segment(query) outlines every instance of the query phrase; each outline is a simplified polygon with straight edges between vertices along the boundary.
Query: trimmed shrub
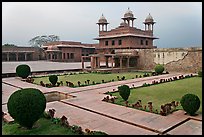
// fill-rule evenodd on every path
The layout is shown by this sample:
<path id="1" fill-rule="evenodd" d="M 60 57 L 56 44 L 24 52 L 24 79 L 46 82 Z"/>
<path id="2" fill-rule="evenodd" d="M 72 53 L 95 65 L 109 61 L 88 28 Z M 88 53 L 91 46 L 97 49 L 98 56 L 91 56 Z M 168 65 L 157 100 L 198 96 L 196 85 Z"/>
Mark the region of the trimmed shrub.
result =
<path id="1" fill-rule="evenodd" d="M 202 71 L 198 71 L 198 76 L 201 77 L 202 77 Z"/>
<path id="2" fill-rule="evenodd" d="M 200 105 L 200 100 L 198 96 L 193 94 L 188 94 L 184 95 L 181 99 L 180 104 L 181 102 L 181 105 L 186 112 L 191 115 L 194 115 L 197 110 L 199 109 Z"/>
<path id="3" fill-rule="evenodd" d="M 24 89 L 18 90 L 11 95 L 8 100 L 7 106 L 8 110 L 8 112 L 13 119 L 22 126 L 31 129 L 33 125 L 42 115 L 46 107 L 46 99 L 44 95 L 40 90 L 32 88 L 26 88 Z"/>
<path id="4" fill-rule="evenodd" d="M 164 66 L 160 64 L 159 64 L 155 66 L 155 72 L 159 74 L 162 74 L 164 70 Z"/>
<path id="5" fill-rule="evenodd" d="M 51 82 L 53 86 L 57 83 L 58 79 L 59 78 L 55 75 L 50 75 L 49 78 L 50 83 Z"/>
<path id="6" fill-rule="evenodd" d="M 20 65 L 19 64 L 16 68 L 16 72 L 17 76 L 21 77 L 22 78 L 26 78 L 30 75 L 31 71 L 30 67 L 28 65 L 24 64 Z"/>
<path id="7" fill-rule="evenodd" d="M 121 85 L 123 86 L 119 86 L 118 89 L 120 96 L 124 99 L 122 100 L 127 101 L 129 97 L 130 93 L 130 89 L 129 86 L 125 85 Z"/>

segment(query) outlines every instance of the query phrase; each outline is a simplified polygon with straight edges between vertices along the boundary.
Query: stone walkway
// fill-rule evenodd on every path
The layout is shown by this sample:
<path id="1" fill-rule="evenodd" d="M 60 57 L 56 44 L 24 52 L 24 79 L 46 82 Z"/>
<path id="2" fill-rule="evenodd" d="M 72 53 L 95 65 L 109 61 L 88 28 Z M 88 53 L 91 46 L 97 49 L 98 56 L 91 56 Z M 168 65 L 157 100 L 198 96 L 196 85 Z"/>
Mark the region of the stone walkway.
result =
<path id="1" fill-rule="evenodd" d="M 47 103 L 46 109 L 52 108 L 56 109 L 56 117 L 61 117 L 64 115 L 69 118 L 68 122 L 69 121 L 71 125 L 73 124 L 81 126 L 83 129 L 88 128 L 92 130 L 98 130 L 103 131 L 111 135 L 118 134 L 122 135 L 123 134 L 139 134 L 145 135 L 156 134 L 169 134 L 173 135 L 182 134 L 202 134 L 202 114 L 195 117 L 191 117 L 187 115 L 181 110 L 175 112 L 167 116 L 163 116 L 134 109 L 129 108 L 122 106 L 101 101 L 105 95 L 104 93 L 108 91 L 113 91 L 113 89 L 117 90 L 117 86 L 125 84 L 130 86 L 131 88 L 134 83 L 134 87 L 138 87 L 145 83 L 150 83 L 154 80 L 158 80 L 161 78 L 169 78 L 175 76 L 181 75 L 183 73 L 172 73 L 174 74 L 169 74 L 158 76 L 149 77 L 133 79 L 123 81 L 119 81 L 96 85 L 76 88 L 72 88 L 64 86 L 63 87 L 47 88 L 21 81 L 17 78 L 6 78 L 2 79 L 2 92 L 3 90 L 2 111 L 7 112 L 6 102 L 11 94 L 17 89 L 30 87 L 36 88 L 40 90 L 44 93 L 53 91 L 57 91 L 67 93 L 77 97 L 74 98 L 51 102 Z"/>

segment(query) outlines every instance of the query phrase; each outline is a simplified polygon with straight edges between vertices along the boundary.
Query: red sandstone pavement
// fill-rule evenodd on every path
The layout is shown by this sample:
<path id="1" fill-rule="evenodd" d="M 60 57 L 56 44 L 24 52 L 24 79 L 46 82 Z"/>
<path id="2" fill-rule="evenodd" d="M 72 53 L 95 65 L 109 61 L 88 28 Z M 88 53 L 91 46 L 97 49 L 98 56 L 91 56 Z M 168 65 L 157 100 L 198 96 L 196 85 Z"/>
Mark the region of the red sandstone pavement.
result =
<path id="1" fill-rule="evenodd" d="M 158 76 L 142 78 L 114 82 L 85 87 L 75 88 L 63 87 L 47 88 L 21 81 L 17 78 L 8 78 L 2 79 L 3 83 L 2 84 L 3 90 L 10 92 L 7 94 L 3 95 L 4 100 L 2 103 L 7 101 L 8 97 L 15 89 L 15 88 L 7 84 L 13 85 L 17 87 L 24 88 L 31 87 L 40 89 L 44 93 L 52 91 L 57 91 L 69 93 L 77 97 L 75 98 L 69 99 L 48 103 L 47 104 L 47 108 L 55 108 L 57 112 L 55 116 L 60 117 L 63 115 L 70 117 L 70 124 L 74 124 L 82 126 L 83 129 L 88 128 L 92 130 L 98 130 L 103 131 L 109 134 L 156 134 L 160 133 L 169 134 L 202 134 L 202 115 L 197 116 L 196 118 L 185 115 L 183 111 L 177 111 L 170 115 L 166 116 L 162 116 L 147 112 L 129 108 L 122 106 L 101 101 L 105 95 L 101 94 L 116 89 L 119 85 L 128 84 L 131 88 L 133 83 L 135 87 L 141 86 L 144 83 L 151 83 L 152 80 L 158 80 L 161 78 L 167 78 L 172 77 L 176 75 L 180 75 L 183 73 L 173 73 L 175 74 L 170 74 Z M 3 105 L 3 111 L 7 113 L 6 106 L 7 105 Z M 184 128 L 188 128 L 188 132 L 185 132 Z M 98 123 L 102 123 L 99 127 Z M 190 118 L 196 119 L 194 120 Z"/>

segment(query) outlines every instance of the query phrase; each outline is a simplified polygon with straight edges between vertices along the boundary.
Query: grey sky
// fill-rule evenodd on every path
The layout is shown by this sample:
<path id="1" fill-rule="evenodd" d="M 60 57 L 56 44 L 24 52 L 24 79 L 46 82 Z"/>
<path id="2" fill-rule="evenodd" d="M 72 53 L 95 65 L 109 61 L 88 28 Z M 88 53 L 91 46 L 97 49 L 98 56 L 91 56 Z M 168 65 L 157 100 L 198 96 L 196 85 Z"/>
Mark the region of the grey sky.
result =
<path id="1" fill-rule="evenodd" d="M 53 34 L 59 36 L 60 40 L 75 41 L 79 41 L 85 43 L 97 43 L 99 42 L 92 39 L 98 36 L 98 27 L 96 23 L 102 14 L 102 12 L 110 24 L 108 26 L 108 30 L 118 27 L 122 20 L 121 18 L 127 10 L 128 6 L 132 10 L 135 17 L 137 18 L 134 22 L 134 26 L 144 30 L 144 26 L 143 22 L 149 13 L 151 14 L 156 22 L 154 29 L 154 36 L 161 38 L 154 41 L 154 45 L 161 48 L 168 47 L 179 47 L 202 46 L 202 2 L 175 2 L 170 3 L 164 2 L 58 2 L 2 2 L 2 44 L 9 43 L 24 46 L 28 46 L 28 41 L 32 38 L 38 35 L 49 35 Z"/>

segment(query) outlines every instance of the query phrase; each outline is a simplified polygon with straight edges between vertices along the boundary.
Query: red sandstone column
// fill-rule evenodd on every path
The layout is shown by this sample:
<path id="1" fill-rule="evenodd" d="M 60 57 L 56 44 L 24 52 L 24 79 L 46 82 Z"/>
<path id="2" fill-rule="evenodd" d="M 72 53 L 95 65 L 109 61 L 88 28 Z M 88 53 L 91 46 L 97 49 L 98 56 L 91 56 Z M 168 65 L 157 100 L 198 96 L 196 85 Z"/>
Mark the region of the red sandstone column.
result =
<path id="1" fill-rule="evenodd" d="M 85 58 L 81 57 L 82 66 L 82 70 L 84 70 L 84 59 Z"/>
<path id="2" fill-rule="evenodd" d="M 122 55 L 120 58 L 120 67 L 122 70 Z"/>
<path id="3" fill-rule="evenodd" d="M 108 68 L 108 57 L 106 57 L 106 68 Z"/>
<path id="4" fill-rule="evenodd" d="M 25 62 L 27 59 L 27 53 L 23 54 L 26 56 L 24 56 L 25 58 Z"/>
<path id="5" fill-rule="evenodd" d="M 98 68 L 100 68 L 100 57 L 98 57 Z"/>
<path id="6" fill-rule="evenodd" d="M 107 23 L 106 25 L 106 32 L 107 30 Z"/>
<path id="7" fill-rule="evenodd" d="M 18 61 L 18 53 L 16 53 L 16 61 Z"/>
<path id="8" fill-rule="evenodd" d="M 104 31 L 104 25 L 102 23 L 102 31 Z"/>
<path id="9" fill-rule="evenodd" d="M 92 55 L 91 57 L 91 70 L 93 70 L 94 66 L 93 68 L 93 64 L 94 60 Z"/>
<path id="10" fill-rule="evenodd" d="M 111 66 L 113 70 L 113 60 L 114 60 L 112 56 L 111 61 Z"/>
<path id="11" fill-rule="evenodd" d="M 9 61 L 9 51 L 7 54 L 7 61 Z"/>
<path id="12" fill-rule="evenodd" d="M 129 68 L 129 59 L 131 58 L 127 57 L 127 62 L 126 67 Z"/>
<path id="13" fill-rule="evenodd" d="M 132 21 L 132 28 L 133 26 L 133 19 Z"/>

